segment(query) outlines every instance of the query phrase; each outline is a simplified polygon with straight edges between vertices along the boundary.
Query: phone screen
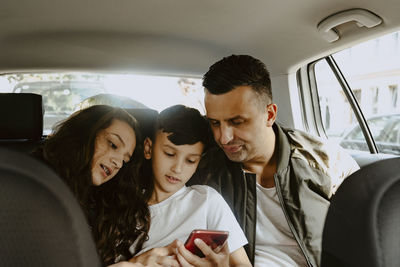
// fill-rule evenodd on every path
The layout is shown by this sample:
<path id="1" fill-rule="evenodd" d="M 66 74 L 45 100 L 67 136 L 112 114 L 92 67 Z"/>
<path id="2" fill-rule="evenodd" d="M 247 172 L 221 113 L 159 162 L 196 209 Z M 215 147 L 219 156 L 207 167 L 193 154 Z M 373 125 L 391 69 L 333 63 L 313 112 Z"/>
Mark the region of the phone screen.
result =
<path id="1" fill-rule="evenodd" d="M 185 243 L 185 248 L 190 251 L 194 254 L 200 257 L 204 257 L 204 255 L 199 248 L 195 245 L 194 241 L 197 237 L 198 238 L 202 240 L 209 246 L 213 249 L 213 250 L 219 246 L 222 246 L 227 239 L 229 234 L 229 231 L 207 230 L 198 229 L 192 231 Z"/>

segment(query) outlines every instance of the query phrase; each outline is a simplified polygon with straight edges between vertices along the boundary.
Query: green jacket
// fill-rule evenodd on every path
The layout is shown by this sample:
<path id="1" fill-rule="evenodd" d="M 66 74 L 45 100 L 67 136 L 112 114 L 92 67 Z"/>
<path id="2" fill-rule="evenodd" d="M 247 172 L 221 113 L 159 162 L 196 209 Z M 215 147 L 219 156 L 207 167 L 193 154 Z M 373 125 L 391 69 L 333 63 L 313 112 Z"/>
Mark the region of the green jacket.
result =
<path id="1" fill-rule="evenodd" d="M 359 168 L 356 162 L 340 147 L 331 143 L 297 130 L 285 129 L 275 124 L 274 129 L 276 135 L 277 167 L 277 172 L 274 176 L 275 184 L 278 196 L 290 228 L 304 255 L 309 265 L 314 267 L 319 265 L 321 253 L 322 235 L 325 217 L 330 203 L 329 200 L 344 179 Z M 229 161 L 220 149 L 218 149 L 209 154 L 208 160 L 198 173 L 199 177 L 206 177 L 208 184 L 218 190 L 223 196 L 232 209 L 238 221 L 242 227 L 249 242 L 245 248 L 250 260 L 254 265 L 256 223 L 257 219 L 256 179 L 255 174 L 244 173 L 240 164 Z"/>

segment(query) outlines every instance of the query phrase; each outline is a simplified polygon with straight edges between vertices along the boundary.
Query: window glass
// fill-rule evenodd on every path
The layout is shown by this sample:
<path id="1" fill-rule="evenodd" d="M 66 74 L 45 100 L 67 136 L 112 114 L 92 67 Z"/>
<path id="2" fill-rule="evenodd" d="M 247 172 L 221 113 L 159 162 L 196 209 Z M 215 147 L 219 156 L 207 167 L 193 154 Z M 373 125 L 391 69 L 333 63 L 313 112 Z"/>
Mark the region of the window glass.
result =
<path id="1" fill-rule="evenodd" d="M 358 45 L 339 52 L 333 55 L 335 60 L 346 79 L 365 117 L 378 148 L 379 152 L 399 154 L 400 144 L 397 136 L 393 137 L 391 131 L 397 129 L 397 123 L 400 119 L 400 104 L 398 99 L 400 80 L 400 31 Z M 357 121 L 344 94 L 340 92 L 342 90 L 328 65 L 325 61 L 320 61 L 315 65 L 315 69 L 322 121 L 328 137 L 337 140 L 345 148 L 365 151 L 369 150 Z M 328 109 L 331 116 L 325 115 Z"/>
<path id="2" fill-rule="evenodd" d="M 357 122 L 356 118 L 344 93 L 341 86 L 325 60 L 322 60 L 315 64 L 315 72 L 317 83 L 320 108 L 322 122 L 327 136 L 332 140 L 339 142 L 345 131 L 347 130 Z M 363 132 L 359 131 L 361 135 L 361 137 Z"/>
<path id="3" fill-rule="evenodd" d="M 399 143 L 400 141 L 400 122 L 398 121 L 396 121 L 392 130 L 388 133 L 388 137 L 387 139 L 388 143 Z"/>
<path id="4" fill-rule="evenodd" d="M 204 115 L 205 111 L 203 102 L 204 94 L 200 79 L 195 78 L 121 74 L 72 73 L 29 73 L 23 74 L 20 73 L 16 74 L 5 74 L 0 76 L 0 92 L 29 93 L 42 94 L 45 111 L 44 118 L 44 134 L 49 134 L 54 124 L 66 118 L 75 111 L 89 106 L 95 104 L 106 104 L 126 108 L 150 108 L 160 111 L 171 105 L 180 104 L 196 108 Z"/>
<path id="5" fill-rule="evenodd" d="M 376 140 L 377 146 L 380 152 L 385 153 L 391 154 L 395 154 L 399 155 L 400 153 L 400 141 L 399 137 L 400 121 L 400 115 L 396 113 L 396 115 L 385 116 L 387 119 L 379 136 Z"/>

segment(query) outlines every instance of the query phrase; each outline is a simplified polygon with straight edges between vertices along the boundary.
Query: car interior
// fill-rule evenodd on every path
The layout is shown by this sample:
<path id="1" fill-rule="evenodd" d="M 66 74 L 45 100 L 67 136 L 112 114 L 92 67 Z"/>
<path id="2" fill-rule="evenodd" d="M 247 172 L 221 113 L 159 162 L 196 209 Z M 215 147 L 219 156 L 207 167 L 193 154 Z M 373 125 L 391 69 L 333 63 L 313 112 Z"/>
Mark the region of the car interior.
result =
<path id="1" fill-rule="evenodd" d="M 61 185 L 27 186 L 22 183 L 46 183 L 56 175 L 40 164 L 31 160 L 26 154 L 42 143 L 55 125 L 83 106 L 104 103 L 104 96 L 112 98 L 107 104 L 123 107 L 138 120 L 143 136 L 150 135 L 158 112 L 173 104 L 184 104 L 197 108 L 205 115 L 201 79 L 211 65 L 224 57 L 234 54 L 246 54 L 256 57 L 266 64 L 271 76 L 273 100 L 278 106 L 277 124 L 305 131 L 343 146 L 359 164 L 361 171 L 340 187 L 332 202 L 344 206 L 351 202 L 373 206 L 373 212 L 381 210 L 399 220 L 398 177 L 391 170 L 398 170 L 400 150 L 400 128 L 396 129 L 400 111 L 400 0 L 339 0 L 331 1 L 303 0 L 210 1 L 104 0 L 93 1 L 61 0 L 14 1 L 4 0 L 0 13 L 0 141 L 1 186 L 0 235 L 14 231 L 25 233 L 39 233 L 52 226 L 23 215 L 29 213 L 44 216 L 62 208 L 52 207 L 45 211 L 40 208 L 47 203 L 74 199 Z M 7 235 L 7 239 L 2 239 L 0 260 L 1 266 L 97 266 L 97 256 L 93 254 L 93 244 L 84 244 L 83 250 L 73 243 L 90 238 L 81 213 L 68 213 L 77 206 L 73 202 L 71 207 L 66 207 L 67 213 L 58 218 L 63 222 L 62 216 L 69 216 L 68 225 L 55 227 L 65 229 L 64 236 L 56 237 L 56 229 L 48 234 L 48 239 L 26 244 L 26 248 L 15 253 L 16 247 L 8 245 L 23 243 L 21 236 Z M 387 218 L 377 227 L 375 217 L 368 217 L 365 221 L 372 220 L 371 227 L 357 228 L 364 217 L 352 215 L 347 230 L 347 239 L 354 229 L 365 230 L 350 236 L 355 242 L 345 248 L 359 247 L 359 252 L 345 255 L 352 258 L 348 266 L 395 266 L 400 260 L 391 247 L 400 248 L 398 234 L 393 235 L 391 221 Z M 339 220 L 336 204 L 332 205 L 327 220 L 323 243 L 327 250 L 320 266 L 334 266 L 332 247 L 346 237 L 335 235 L 347 226 L 333 226 Z M 82 236 L 82 240 L 66 241 L 78 249 L 76 256 L 69 256 L 64 265 L 58 265 L 44 256 L 36 258 L 32 256 L 39 251 L 57 255 L 51 246 L 59 246 L 52 240 L 67 240 L 67 232 Z M 49 186 L 58 193 L 59 200 L 41 199 L 35 205 L 41 212 L 23 210 L 22 203 L 46 196 L 43 192 Z M 373 247 L 365 248 L 360 245 L 376 228 L 385 229 L 383 235 L 371 237 Z M 394 127 L 373 126 L 370 118 L 392 119 Z M 383 200 L 374 198 L 375 193 L 393 199 L 394 206 L 386 209 L 381 207 Z M 365 265 L 369 256 L 384 261 L 373 265 Z M 357 129 L 360 139 L 355 140 L 350 134 Z M 376 136 L 388 136 L 392 138 L 381 141 Z M 365 183 L 369 186 L 367 191 L 357 185 Z M 23 254 L 27 261 L 16 261 Z M 390 243 L 380 243 L 381 236 Z M 23 193 L 15 188 L 26 188 Z M 380 254 L 370 254 L 371 250 Z M 66 244 L 65 251 L 70 251 Z"/>

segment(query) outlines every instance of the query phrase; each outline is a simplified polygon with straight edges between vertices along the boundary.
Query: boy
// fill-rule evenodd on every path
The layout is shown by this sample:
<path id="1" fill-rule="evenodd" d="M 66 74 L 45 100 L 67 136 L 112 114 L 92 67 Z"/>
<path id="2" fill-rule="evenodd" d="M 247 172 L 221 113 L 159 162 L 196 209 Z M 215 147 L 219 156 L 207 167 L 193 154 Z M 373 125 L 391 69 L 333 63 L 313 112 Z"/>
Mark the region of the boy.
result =
<path id="1" fill-rule="evenodd" d="M 211 187 L 200 185 L 189 187 L 185 186 L 196 170 L 202 155 L 208 146 L 210 135 L 208 123 L 198 110 L 180 105 L 176 105 L 163 110 L 159 115 L 154 137 L 146 139 L 144 143 L 144 155 L 147 160 L 151 160 L 152 179 L 153 183 L 150 191 L 148 203 L 151 215 L 151 223 L 148 235 L 149 239 L 144 243 L 141 251 L 130 261 L 154 265 L 166 264 L 172 266 L 176 266 L 178 261 L 181 266 L 187 265 L 198 266 L 210 264 L 218 264 L 234 266 L 242 265 L 251 266 L 243 247 L 248 242 L 229 207 L 220 195 Z M 173 241 L 177 239 L 185 240 L 194 229 L 229 230 L 229 238 L 225 244 L 219 252 L 212 250 L 201 241 L 196 241 L 196 245 L 202 250 L 206 257 L 200 258 L 186 250 L 181 241 Z"/>

